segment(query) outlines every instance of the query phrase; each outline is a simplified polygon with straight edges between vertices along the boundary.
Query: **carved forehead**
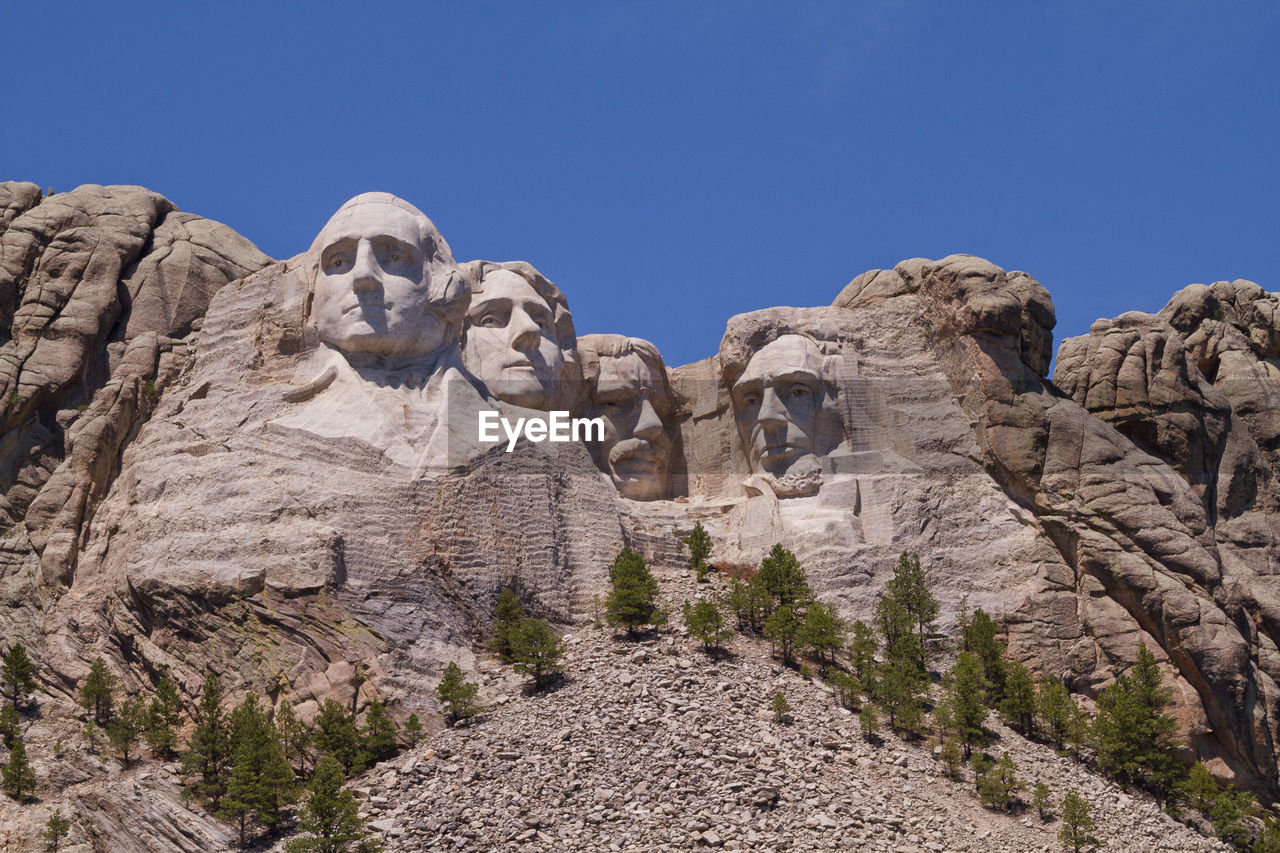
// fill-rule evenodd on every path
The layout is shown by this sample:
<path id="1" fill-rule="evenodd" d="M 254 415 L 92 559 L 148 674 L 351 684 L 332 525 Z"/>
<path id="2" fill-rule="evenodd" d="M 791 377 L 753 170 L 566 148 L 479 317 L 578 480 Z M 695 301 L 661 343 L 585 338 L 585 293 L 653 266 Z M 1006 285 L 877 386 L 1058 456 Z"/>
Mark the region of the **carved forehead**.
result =
<path id="1" fill-rule="evenodd" d="M 441 260 L 452 263 L 451 251 L 438 230 L 427 216 L 412 204 L 388 193 L 372 192 L 356 196 L 342 205 L 328 221 L 317 236 L 311 248 L 315 253 L 338 239 L 380 234 L 395 237 L 418 247 L 426 257 L 436 256 Z"/>
<path id="2" fill-rule="evenodd" d="M 807 373 L 820 380 L 823 375 L 823 356 L 814 342 L 803 335 L 789 334 L 780 336 L 756 352 L 751 358 L 742 374 L 735 383 L 767 380 L 780 376 L 799 373 Z"/>
<path id="3" fill-rule="evenodd" d="M 530 282 L 520 275 L 510 270 L 499 269 L 491 272 L 484 277 L 482 289 L 477 290 L 471 306 L 472 311 L 490 301 L 498 299 L 509 299 L 513 300 L 533 298 L 545 305 L 549 312 L 554 310 L 554 306 L 550 304 L 543 294 L 539 293 Z"/>
<path id="4" fill-rule="evenodd" d="M 632 389 L 647 389 L 653 391 L 665 391 L 665 372 L 661 368 L 647 362 L 638 351 L 634 350 L 624 355 L 603 357 L 599 359 L 598 368 L 594 381 L 598 392 L 605 392 Z"/>

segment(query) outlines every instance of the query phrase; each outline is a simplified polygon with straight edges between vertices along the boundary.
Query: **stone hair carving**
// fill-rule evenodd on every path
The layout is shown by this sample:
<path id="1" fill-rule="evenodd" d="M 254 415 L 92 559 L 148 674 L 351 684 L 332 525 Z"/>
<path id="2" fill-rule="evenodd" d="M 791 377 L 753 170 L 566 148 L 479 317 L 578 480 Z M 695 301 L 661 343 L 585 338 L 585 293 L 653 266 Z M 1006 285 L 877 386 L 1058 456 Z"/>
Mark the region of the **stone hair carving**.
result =
<path id="1" fill-rule="evenodd" d="M 432 222 L 412 204 L 387 193 L 370 192 L 353 197 L 332 216 L 313 242 L 308 263 L 313 287 L 306 314 L 320 342 L 362 363 L 391 369 L 431 359 L 459 340 L 470 292 L 468 280 L 455 263 L 450 248 Z"/>
<path id="2" fill-rule="evenodd" d="M 526 262 L 472 261 L 462 265 L 470 280 L 473 297 L 466 316 L 463 355 L 464 366 L 483 383 L 493 396 L 510 404 L 544 411 L 568 408 L 580 375 L 576 350 L 576 336 L 567 302 L 559 289 Z"/>
<path id="3" fill-rule="evenodd" d="M 582 409 L 588 417 L 604 417 L 605 441 L 589 445 L 598 468 L 608 475 L 621 495 L 634 500 L 655 500 L 668 496 L 672 452 L 671 421 L 674 405 L 663 361 L 656 347 L 648 341 L 614 334 L 592 334 L 579 339 L 578 348 L 585 387 Z"/>
<path id="4" fill-rule="evenodd" d="M 822 484 L 822 472 L 818 459 L 834 450 L 845 437 L 837 400 L 838 391 L 831 361 L 817 340 L 801 331 L 765 324 L 747 335 L 734 334 L 732 326 L 722 342 L 721 355 L 724 382 L 730 392 L 737 428 L 752 474 L 751 480 L 763 480 L 778 497 L 794 497 L 815 494 Z"/>

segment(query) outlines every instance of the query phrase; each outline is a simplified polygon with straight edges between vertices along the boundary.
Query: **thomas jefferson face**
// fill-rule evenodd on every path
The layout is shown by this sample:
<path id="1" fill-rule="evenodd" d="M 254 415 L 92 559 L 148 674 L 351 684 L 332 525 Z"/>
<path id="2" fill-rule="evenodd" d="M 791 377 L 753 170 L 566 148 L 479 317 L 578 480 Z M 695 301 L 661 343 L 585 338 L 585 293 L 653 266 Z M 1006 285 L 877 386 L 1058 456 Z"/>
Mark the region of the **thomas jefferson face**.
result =
<path id="1" fill-rule="evenodd" d="M 620 356 L 602 356 L 599 361 L 599 375 L 592 389 L 592 415 L 605 418 L 604 441 L 592 451 L 598 453 L 600 466 L 608 474 L 621 495 L 636 500 L 654 500 L 665 496 L 672 443 L 663 422 L 671 413 L 672 403 L 661 366 L 648 363 L 636 351 Z"/>
<path id="2" fill-rule="evenodd" d="M 782 335 L 755 353 L 732 389 L 733 400 L 738 429 L 754 473 L 766 473 L 778 478 L 785 476 L 799 462 L 826 451 L 829 438 L 823 425 L 822 411 L 826 395 L 822 374 L 822 356 L 816 345 L 803 335 Z"/>
<path id="3" fill-rule="evenodd" d="M 423 225 L 412 213 L 390 203 L 370 201 L 342 207 L 326 225 L 316 240 L 319 256 L 313 308 L 320 340 L 348 354 L 359 353 L 398 358 L 412 358 L 431 354 L 444 345 L 449 326 L 429 299 L 431 278 L 425 254 L 431 247 L 423 245 Z"/>
<path id="4" fill-rule="evenodd" d="M 469 368 L 498 399 L 515 405 L 547 411 L 558 391 L 557 384 L 564 365 L 564 355 L 557 338 L 554 310 L 523 277 L 509 270 L 494 270 L 484 277 L 483 285 L 475 295 L 467 314 L 468 324 L 463 358 Z"/>

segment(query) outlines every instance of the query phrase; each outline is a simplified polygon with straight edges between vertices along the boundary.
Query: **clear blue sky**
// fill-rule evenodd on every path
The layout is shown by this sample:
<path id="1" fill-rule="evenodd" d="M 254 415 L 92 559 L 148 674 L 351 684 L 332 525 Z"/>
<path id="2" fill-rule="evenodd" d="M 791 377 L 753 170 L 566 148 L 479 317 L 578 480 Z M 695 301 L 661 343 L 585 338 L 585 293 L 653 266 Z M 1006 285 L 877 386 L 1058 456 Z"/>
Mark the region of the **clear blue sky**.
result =
<path id="1" fill-rule="evenodd" d="M 82 183 L 135 183 L 165 194 L 181 208 L 226 222 L 276 258 L 300 253 L 339 203 L 362 190 L 394 191 L 431 215 L 460 259 L 529 260 L 566 291 L 579 332 L 613 331 L 650 338 L 674 366 L 715 352 L 728 315 L 769 305 L 825 305 L 853 275 L 910 257 L 968 252 L 1035 275 L 1051 290 L 1059 315 L 1056 339 L 1085 332 L 1093 319 L 1132 309 L 1156 310 L 1184 284 L 1242 277 L 1280 291 L 1280 5 L 1273 2 L 711 2 L 113 3 L 75 4 L 1 0 L 0 178 L 30 180 L 62 192 Z"/>

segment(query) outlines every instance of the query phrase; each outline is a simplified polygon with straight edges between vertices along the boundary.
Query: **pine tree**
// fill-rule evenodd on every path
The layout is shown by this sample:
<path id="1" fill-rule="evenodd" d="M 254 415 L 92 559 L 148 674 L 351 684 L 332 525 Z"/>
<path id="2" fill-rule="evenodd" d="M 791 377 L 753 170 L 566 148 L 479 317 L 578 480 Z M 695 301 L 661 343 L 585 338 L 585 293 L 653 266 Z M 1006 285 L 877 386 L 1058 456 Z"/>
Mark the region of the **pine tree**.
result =
<path id="1" fill-rule="evenodd" d="M 82 735 L 86 742 L 90 754 L 97 755 L 96 739 L 100 731 L 98 727 L 91 718 L 86 722 L 82 731 Z"/>
<path id="2" fill-rule="evenodd" d="M 864 740 L 868 741 L 872 741 L 876 739 L 879 728 L 879 724 L 878 715 L 874 705 L 868 704 L 864 704 L 859 714 L 860 732 Z"/>
<path id="3" fill-rule="evenodd" d="M 310 789 L 310 793 L 300 812 L 299 829 L 308 836 L 290 841 L 287 846 L 289 853 L 373 853 L 380 848 L 374 840 L 367 838 L 358 813 L 358 806 L 353 795 L 342 787 L 344 780 L 341 768 L 333 758 L 326 755 L 317 762 Z"/>
<path id="4" fill-rule="evenodd" d="M 791 706 L 781 691 L 777 691 L 772 695 L 771 702 L 771 709 L 774 715 L 774 722 L 780 724 L 787 722 L 788 715 L 791 710 Z"/>
<path id="5" fill-rule="evenodd" d="M 840 670 L 836 670 L 829 673 L 826 680 L 833 688 L 837 701 L 842 707 L 852 710 L 858 710 L 861 704 L 861 698 L 860 683 L 854 675 Z"/>
<path id="6" fill-rule="evenodd" d="M 286 761 L 296 768 L 297 777 L 305 777 L 307 768 L 306 761 L 313 740 L 312 729 L 298 718 L 292 704 L 286 699 L 282 699 L 276 713 L 274 722 Z"/>
<path id="7" fill-rule="evenodd" d="M 960 745 L 956 740 L 948 738 L 940 744 L 939 758 L 943 762 L 948 778 L 955 780 L 960 779 L 960 771 L 964 761 L 963 751 Z"/>
<path id="8" fill-rule="evenodd" d="M 785 605 L 777 608 L 767 619 L 764 626 L 764 637 L 770 641 L 775 653 L 781 651 L 783 663 L 788 664 L 793 663 L 793 654 L 803 623 L 803 618 L 798 612 L 795 606 Z"/>
<path id="9" fill-rule="evenodd" d="M 1091 815 L 1088 802 L 1074 790 L 1069 790 L 1062 801 L 1062 827 L 1058 836 L 1060 841 L 1075 853 L 1098 845 L 1098 839 L 1092 835 L 1096 825 Z"/>
<path id="10" fill-rule="evenodd" d="M 345 773 L 360 772 L 364 767 L 364 757 L 362 753 L 359 734 L 354 716 L 349 713 L 344 705 L 333 699 L 326 699 L 315 719 L 314 743 L 318 754 L 328 755 L 338 761 Z"/>
<path id="11" fill-rule="evenodd" d="M 194 715 L 196 724 L 185 752 L 182 757 L 184 772 L 193 780 L 188 783 L 193 792 L 207 799 L 215 810 L 224 791 L 224 777 L 230 761 L 230 733 L 221 707 L 222 693 L 220 680 L 216 674 L 210 672 L 205 679 L 199 704 Z"/>
<path id="12" fill-rule="evenodd" d="M 1013 807 L 1018 791 L 1025 789 L 1025 784 L 1016 777 L 1016 766 L 1008 753 L 1004 753 L 994 764 L 982 768 L 976 775 L 976 785 L 980 802 L 985 806 L 1005 811 L 1009 811 Z"/>
<path id="13" fill-rule="evenodd" d="M 927 682 L 912 662 L 902 659 L 888 661 L 880 670 L 876 684 L 876 702 L 888 716 L 890 728 L 904 735 L 918 734 L 922 720 L 922 699 Z"/>
<path id="14" fill-rule="evenodd" d="M 731 578 L 727 601 L 728 608 L 733 613 L 739 630 L 748 630 L 758 634 L 763 630 L 765 621 L 774 608 L 774 600 L 762 584 L 753 578 L 750 583 Z"/>
<path id="15" fill-rule="evenodd" d="M 1191 768 L 1181 790 L 1182 795 L 1189 806 L 1207 815 L 1216 803 L 1219 793 L 1219 786 L 1206 766 L 1201 762 L 1197 761 Z"/>
<path id="16" fill-rule="evenodd" d="M 1252 837 L 1247 819 L 1257 804 L 1249 792 L 1225 790 L 1218 795 L 1208 815 L 1215 832 L 1221 839 L 1240 849 L 1246 849 Z"/>
<path id="17" fill-rule="evenodd" d="M 762 562 L 758 572 L 754 579 L 772 596 L 776 607 L 794 607 L 806 605 L 813 598 L 806 575 L 795 555 L 779 543 L 774 545 Z"/>
<path id="18" fill-rule="evenodd" d="M 1267 814 L 1263 814 L 1261 830 L 1258 839 L 1255 844 L 1254 853 L 1280 853 L 1280 819 Z"/>
<path id="19" fill-rule="evenodd" d="M 700 582 L 705 580 L 708 572 L 708 567 L 706 561 L 712 551 L 712 542 L 710 536 L 699 521 L 695 525 L 689 535 L 682 540 L 689 549 L 690 555 L 690 566 L 696 573 L 697 578 Z"/>
<path id="20" fill-rule="evenodd" d="M 87 710 L 91 712 L 96 723 L 100 726 L 105 725 L 111 716 L 115 689 L 118 679 L 108 668 L 104 659 L 99 656 L 92 662 L 90 671 L 80 691 L 80 703 Z"/>
<path id="21" fill-rule="evenodd" d="M 1082 739 L 1085 723 L 1083 713 L 1073 700 L 1064 684 L 1055 677 L 1049 676 L 1039 683 L 1036 696 L 1036 710 L 1043 729 L 1053 741 L 1057 749 L 1062 750 L 1066 744 L 1078 744 Z"/>
<path id="22" fill-rule="evenodd" d="M 36 684 L 34 676 L 35 668 L 23 644 L 16 641 L 3 658 L 3 664 L 0 668 L 0 681 L 3 685 L 3 694 L 15 709 L 23 703 L 28 695 L 35 690 Z"/>
<path id="23" fill-rule="evenodd" d="M 108 740 L 120 751 L 125 767 L 131 762 L 131 752 L 146 730 L 147 720 L 147 712 L 142 696 L 134 696 L 123 703 L 107 725 Z"/>
<path id="24" fill-rule="evenodd" d="M 1038 782 L 1034 788 L 1031 802 L 1031 806 L 1036 809 L 1042 822 L 1047 821 L 1052 815 L 1052 805 L 1051 792 L 1048 786 L 1043 782 Z"/>
<path id="25" fill-rule="evenodd" d="M 495 608 L 493 651 L 506 663 L 512 663 L 511 633 L 514 632 L 524 618 L 524 611 L 518 594 L 513 586 L 502 589 L 499 594 Z"/>
<path id="26" fill-rule="evenodd" d="M 182 716 L 182 701 L 175 683 L 167 678 L 161 678 L 156 687 L 156 695 L 152 700 L 147 712 L 145 737 L 152 754 L 160 758 L 171 759 L 176 753 L 178 742 L 178 731 L 181 726 Z"/>
<path id="27" fill-rule="evenodd" d="M 542 689 L 559 679 L 564 644 L 547 623 L 537 618 L 527 618 L 522 621 L 512 635 L 512 646 L 513 670 L 528 674 L 534 679 L 533 689 Z"/>
<path id="28" fill-rule="evenodd" d="M 361 732 L 362 750 L 368 757 L 368 764 L 375 764 L 395 756 L 398 752 L 399 730 L 397 724 L 387 713 L 382 701 L 372 700 L 366 710 L 364 726 Z"/>
<path id="29" fill-rule="evenodd" d="M 606 600 L 606 620 L 611 626 L 624 626 L 629 635 L 634 635 L 640 627 L 662 624 L 662 615 L 657 606 L 658 585 L 643 557 L 629 548 L 624 548 L 615 559 L 609 570 L 611 590 Z"/>
<path id="30" fill-rule="evenodd" d="M 701 641 L 706 652 L 714 658 L 723 648 L 724 644 L 733 636 L 733 632 L 726 626 L 724 618 L 719 606 L 712 600 L 700 600 L 695 605 L 686 600 L 681 611 L 689 633 Z"/>
<path id="31" fill-rule="evenodd" d="M 950 675 L 946 700 L 951 722 L 963 747 L 965 760 L 971 756 L 973 747 L 985 744 L 989 735 L 983 724 L 986 716 L 986 709 L 982 703 L 986 685 L 978 658 L 970 652 L 960 652 Z"/>
<path id="32" fill-rule="evenodd" d="M 961 650 L 974 654 L 980 662 L 988 690 L 986 701 L 991 707 L 998 707 L 1002 699 L 1005 679 L 1005 645 L 999 638 L 1000 627 L 981 607 L 970 613 L 965 612 L 966 603 L 962 602 L 959 623 L 961 639 Z"/>
<path id="33" fill-rule="evenodd" d="M 438 699 L 445 712 L 446 721 L 450 725 L 462 720 L 470 719 L 482 710 L 474 703 L 479 689 L 477 684 L 465 681 L 461 668 L 454 662 L 450 662 L 446 667 L 436 690 Z M 417 730 L 421 732 L 420 722 Z M 417 719 L 415 714 L 411 719 Z"/>
<path id="34" fill-rule="evenodd" d="M 21 719 L 15 707 L 7 704 L 0 713 L 0 740 L 6 748 L 11 748 L 14 742 L 21 734 Z"/>
<path id="35" fill-rule="evenodd" d="M 231 760 L 225 795 L 220 800 L 218 812 L 222 817 L 236 822 L 242 847 L 246 845 L 248 827 L 253 822 L 270 829 L 278 825 L 283 818 L 282 810 L 294 797 L 294 775 L 286 759 L 275 728 L 270 722 L 267 712 L 254 693 L 249 693 L 230 714 L 228 723 Z"/>
<path id="36" fill-rule="evenodd" d="M 55 809 L 47 822 L 42 836 L 45 841 L 45 847 L 46 853 L 58 853 L 62 839 L 68 835 L 71 826 L 70 822 L 63 818 L 59 809 Z"/>
<path id="37" fill-rule="evenodd" d="M 1163 678 L 1152 653 L 1143 645 L 1134 666 L 1100 694 L 1097 701 L 1098 712 L 1093 726 L 1099 766 L 1122 782 L 1142 785 L 1162 803 L 1182 780 L 1185 770 L 1172 753 L 1179 742 L 1175 736 L 1177 719 L 1163 711 L 1171 702 L 1172 692 L 1163 685 Z"/>
<path id="38" fill-rule="evenodd" d="M 909 648 L 903 650 L 915 658 L 915 662 L 923 673 L 927 673 L 934 654 L 930 640 L 941 606 L 930 590 L 928 572 L 923 568 L 917 555 L 908 552 L 901 555 L 881 600 L 890 602 L 889 611 L 893 611 L 891 619 L 895 642 L 910 639 Z M 886 633 L 886 647 L 892 646 Z"/>
<path id="39" fill-rule="evenodd" d="M 34 771 L 27 757 L 24 741 L 19 737 L 13 742 L 8 759 L 0 775 L 5 793 L 20 802 L 24 802 L 35 789 L 36 781 Z"/>
<path id="40" fill-rule="evenodd" d="M 849 664 L 851 672 L 858 681 L 860 692 L 864 695 L 874 695 L 875 690 L 876 654 L 878 650 L 878 644 L 874 633 L 871 628 L 858 619 L 852 627 L 849 651 Z"/>
<path id="41" fill-rule="evenodd" d="M 407 745 L 411 748 L 418 743 L 422 738 L 424 733 L 421 721 L 416 713 L 410 713 L 404 728 L 404 734 Z"/>
<path id="42" fill-rule="evenodd" d="M 1035 720 L 1036 702 L 1035 683 L 1029 670 L 1021 662 L 1009 661 L 1004 667 L 1005 681 L 999 706 L 1000 714 L 1015 730 L 1028 738 L 1035 734 Z"/>
<path id="43" fill-rule="evenodd" d="M 826 666 L 835 662 L 835 652 L 843 647 L 848 628 L 847 624 L 838 614 L 834 607 L 815 601 L 807 607 L 803 623 L 800 629 L 800 642 L 810 649 L 825 671 Z"/>

